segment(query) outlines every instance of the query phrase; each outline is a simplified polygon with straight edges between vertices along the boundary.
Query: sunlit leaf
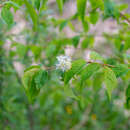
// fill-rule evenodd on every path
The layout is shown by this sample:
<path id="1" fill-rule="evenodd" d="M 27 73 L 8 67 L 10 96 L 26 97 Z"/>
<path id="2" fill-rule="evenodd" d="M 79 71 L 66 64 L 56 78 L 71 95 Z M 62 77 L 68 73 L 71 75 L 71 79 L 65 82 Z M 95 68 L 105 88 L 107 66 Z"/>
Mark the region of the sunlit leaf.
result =
<path id="1" fill-rule="evenodd" d="M 106 67 L 104 69 L 104 80 L 106 87 L 107 92 L 109 97 L 110 100 L 111 98 L 111 96 L 112 92 L 117 85 L 117 81 L 115 73 L 110 69 L 110 68 Z"/>

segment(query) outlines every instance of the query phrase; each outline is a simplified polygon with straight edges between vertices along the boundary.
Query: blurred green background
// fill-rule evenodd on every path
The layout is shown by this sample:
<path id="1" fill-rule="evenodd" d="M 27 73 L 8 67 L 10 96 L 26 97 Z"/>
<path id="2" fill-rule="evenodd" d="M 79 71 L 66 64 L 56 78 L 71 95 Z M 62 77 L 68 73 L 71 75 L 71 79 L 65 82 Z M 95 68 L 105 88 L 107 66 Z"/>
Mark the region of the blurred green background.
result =
<path id="1" fill-rule="evenodd" d="M 83 58 L 86 60 L 90 59 L 89 55 L 91 51 L 95 51 L 104 57 L 106 63 L 113 65 L 117 63 L 126 64 L 130 63 L 130 25 L 128 21 L 130 17 L 128 5 L 130 4 L 129 0 L 127 5 L 124 0 L 120 1 L 98 0 L 88 0 L 87 3 L 85 15 L 85 22 L 80 19 L 77 13 L 76 0 L 65 0 L 58 4 L 59 0 L 11 0 L 7 1 L 3 0 L 0 3 L 0 10 L 1 14 L 0 19 L 0 130 L 129 130 L 130 128 L 130 71 L 124 74 L 124 71 L 118 79 L 118 85 L 113 92 L 111 102 L 108 98 L 103 81 L 102 72 L 96 74 L 91 78 L 85 81 L 83 88 L 79 91 L 79 77 L 73 79 L 69 87 L 71 87 L 75 94 L 80 94 L 80 101 L 75 100 L 73 97 L 73 93 L 68 89 L 64 90 L 64 83 L 61 81 L 59 72 L 54 69 L 48 70 L 49 79 L 41 89 L 34 102 L 30 104 L 22 83 L 21 78 L 24 72 L 24 70 L 32 65 L 39 65 L 45 68 L 50 67 L 54 67 L 56 63 L 56 56 L 61 55 L 69 55 L 73 60 Z M 125 17 L 120 18 L 118 10 L 119 11 L 124 13 Z M 81 5 L 80 10 L 84 9 Z"/>

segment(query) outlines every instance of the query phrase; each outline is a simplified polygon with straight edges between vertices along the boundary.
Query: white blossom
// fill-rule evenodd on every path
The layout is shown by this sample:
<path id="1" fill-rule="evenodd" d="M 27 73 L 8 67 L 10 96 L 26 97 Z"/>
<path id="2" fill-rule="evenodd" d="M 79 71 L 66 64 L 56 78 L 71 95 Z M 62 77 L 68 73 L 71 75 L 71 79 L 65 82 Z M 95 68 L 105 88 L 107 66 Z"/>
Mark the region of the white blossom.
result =
<path id="1" fill-rule="evenodd" d="M 70 69 L 71 67 L 71 58 L 67 56 L 59 56 L 57 57 L 58 63 L 56 65 L 56 69 L 61 69 L 63 72 Z"/>

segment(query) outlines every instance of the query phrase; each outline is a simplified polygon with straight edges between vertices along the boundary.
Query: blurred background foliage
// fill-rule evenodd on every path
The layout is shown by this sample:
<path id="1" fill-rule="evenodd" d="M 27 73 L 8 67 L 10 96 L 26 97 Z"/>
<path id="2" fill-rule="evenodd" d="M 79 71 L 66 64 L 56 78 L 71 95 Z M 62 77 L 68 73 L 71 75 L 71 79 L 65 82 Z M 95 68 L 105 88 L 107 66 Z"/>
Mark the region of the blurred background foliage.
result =
<path id="1" fill-rule="evenodd" d="M 93 58 L 102 60 L 101 55 L 105 64 L 115 65 L 118 64 L 127 64 L 130 68 L 130 14 L 126 12 L 128 11 L 128 5 L 123 1 L 101 0 L 23 0 L 0 0 L 0 10 L 1 14 L 0 19 L 0 130 L 78 130 L 130 130 L 130 71 L 123 70 L 122 72 L 120 66 L 117 74 L 118 84 L 114 90 L 110 101 L 104 87 L 102 71 L 97 73 L 93 76 L 84 81 L 83 87 L 80 87 L 79 76 L 74 77 L 74 79 L 66 87 L 60 78 L 61 72 L 57 71 L 54 69 L 48 69 L 48 78 L 44 77 L 44 81 L 40 80 L 44 85 L 39 87 L 38 91 L 30 89 L 29 90 L 35 100 L 33 103 L 29 103 L 28 95 L 25 91 L 21 78 L 24 72 L 24 70 L 32 65 L 39 65 L 44 69 L 54 67 L 56 63 L 56 56 L 61 55 L 66 55 L 71 56 L 73 60 L 83 58 L 86 60 L 90 60 L 88 56 L 93 50 Z M 109 23 L 116 24 L 115 30 L 114 34 L 111 27 L 109 31 L 105 31 L 105 28 L 109 27 Z M 79 95 L 79 100 L 77 100 L 75 95 Z M 30 73 L 30 77 L 32 78 L 33 73 Z M 72 10 L 76 10 L 75 12 L 71 13 Z M 104 23 L 108 20 L 108 24 Z"/>

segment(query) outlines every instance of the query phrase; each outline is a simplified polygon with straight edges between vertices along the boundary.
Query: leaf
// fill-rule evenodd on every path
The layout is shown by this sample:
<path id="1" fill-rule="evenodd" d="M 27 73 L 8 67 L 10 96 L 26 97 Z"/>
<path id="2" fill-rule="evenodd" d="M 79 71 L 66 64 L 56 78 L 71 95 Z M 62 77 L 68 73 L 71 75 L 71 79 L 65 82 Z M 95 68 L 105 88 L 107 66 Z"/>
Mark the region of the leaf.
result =
<path id="1" fill-rule="evenodd" d="M 65 73 L 64 83 L 67 84 L 71 79 L 74 75 L 80 73 L 83 68 L 86 64 L 86 61 L 84 60 L 75 60 L 77 61 L 73 61 L 71 69 L 66 72 Z"/>
<path id="2" fill-rule="evenodd" d="M 63 12 L 63 0 L 56 0 L 59 10 L 62 15 Z"/>
<path id="3" fill-rule="evenodd" d="M 118 77 L 119 77 L 125 74 L 129 71 L 128 66 L 123 64 L 118 64 L 113 66 L 116 66 L 111 69 L 114 71 L 114 72 L 117 78 Z"/>
<path id="4" fill-rule="evenodd" d="M 88 32 L 89 30 L 89 25 L 88 21 L 82 21 L 82 25 L 85 32 Z"/>
<path id="5" fill-rule="evenodd" d="M 40 6 L 41 2 L 40 4 L 41 0 L 33 0 L 34 2 L 34 6 L 38 11 L 40 8 Z"/>
<path id="6" fill-rule="evenodd" d="M 46 71 L 41 69 L 39 66 L 32 66 L 30 67 L 25 71 L 23 76 L 22 78 L 22 82 L 24 86 L 25 90 L 30 102 L 33 102 L 36 97 L 39 93 L 41 88 L 46 82 L 48 78 L 48 75 Z"/>
<path id="7" fill-rule="evenodd" d="M 40 59 L 42 48 L 41 46 L 31 45 L 30 47 L 33 54 L 34 54 L 35 59 L 36 61 L 39 57 Z"/>
<path id="8" fill-rule="evenodd" d="M 80 36 L 76 36 L 72 38 L 72 44 L 75 46 L 73 47 L 77 47 L 78 44 L 80 40 Z"/>
<path id="9" fill-rule="evenodd" d="M 95 11 L 94 11 L 90 13 L 90 21 L 92 24 L 96 24 L 99 18 L 99 13 Z"/>
<path id="10" fill-rule="evenodd" d="M 47 82 L 48 78 L 48 74 L 45 70 L 41 70 L 37 72 L 35 76 L 35 78 L 36 88 L 39 89 Z"/>
<path id="11" fill-rule="evenodd" d="M 111 17 L 118 19 L 120 15 L 117 7 L 116 8 L 116 4 L 110 0 L 105 0 L 104 3 L 104 19 Z"/>
<path id="12" fill-rule="evenodd" d="M 129 84 L 126 90 L 126 97 L 128 98 L 129 97 L 130 99 L 130 84 Z"/>
<path id="13" fill-rule="evenodd" d="M 38 65 L 33 65 L 24 70 L 24 72 L 26 72 L 34 68 L 35 70 L 35 68 L 40 69 L 40 66 Z"/>
<path id="14" fill-rule="evenodd" d="M 35 10 L 31 4 L 26 0 L 24 0 L 25 6 L 26 4 L 27 11 L 29 14 L 33 22 L 33 27 L 35 31 L 37 30 L 38 18 L 37 14 Z"/>
<path id="15" fill-rule="evenodd" d="M 129 109 L 130 109 L 130 84 L 129 84 L 126 90 L 126 108 Z"/>
<path id="16" fill-rule="evenodd" d="M 45 9 L 46 5 L 46 4 L 48 0 L 42 0 L 40 10 L 40 12 Z"/>
<path id="17" fill-rule="evenodd" d="M 87 38 L 86 36 L 83 40 L 81 44 L 83 45 L 81 45 L 83 49 L 86 49 L 88 46 L 93 45 L 94 41 L 94 37 L 92 36 L 88 36 Z"/>
<path id="18" fill-rule="evenodd" d="M 128 8 L 128 4 L 122 4 L 118 6 L 118 8 L 121 12 L 122 11 Z"/>
<path id="19" fill-rule="evenodd" d="M 47 47 L 45 52 L 47 57 L 49 57 L 53 56 L 56 50 L 56 45 L 54 44 L 49 44 Z"/>
<path id="20" fill-rule="evenodd" d="M 115 73 L 110 69 L 110 68 L 106 67 L 104 69 L 104 80 L 106 87 L 107 92 L 109 97 L 110 100 L 111 98 L 111 94 L 113 90 L 117 85 L 117 81 Z"/>
<path id="21" fill-rule="evenodd" d="M 99 72 L 95 74 L 93 80 L 93 87 L 95 91 L 97 91 L 101 88 L 103 79 L 103 75 L 104 76 L 102 72 Z"/>
<path id="22" fill-rule="evenodd" d="M 37 71 L 39 71 L 40 68 L 37 66 L 32 66 L 26 69 L 22 78 L 22 81 L 24 86 L 27 91 L 28 87 L 30 87 L 30 83 L 33 77 Z"/>
<path id="23" fill-rule="evenodd" d="M 86 99 L 82 96 L 80 96 L 78 97 L 79 101 L 79 105 L 81 109 L 84 109 L 86 106 Z"/>
<path id="24" fill-rule="evenodd" d="M 27 47 L 25 45 L 21 44 L 18 43 L 16 46 L 16 50 L 18 55 L 20 56 L 18 57 L 22 57 L 20 58 L 24 57 L 27 51 Z"/>
<path id="25" fill-rule="evenodd" d="M 10 10 L 11 9 L 9 9 L 5 7 L 3 7 L 1 11 L 1 15 L 2 19 L 6 22 L 6 25 L 7 23 L 9 27 L 14 23 L 13 19 L 13 15 Z"/>
<path id="26" fill-rule="evenodd" d="M 90 53 L 90 58 L 93 60 L 99 60 L 103 61 L 104 60 L 102 56 L 101 56 L 97 53 L 93 51 Z"/>
<path id="27" fill-rule="evenodd" d="M 87 0 L 77 0 L 77 8 L 78 14 L 80 17 L 83 22 L 84 20 L 85 15 L 86 7 Z"/>
<path id="28" fill-rule="evenodd" d="M 64 91 L 66 95 L 66 96 L 76 99 L 78 99 L 78 96 L 77 98 L 72 89 L 72 87 L 71 89 L 69 85 L 65 85 L 67 86 L 64 86 Z"/>
<path id="29" fill-rule="evenodd" d="M 68 20 L 64 20 L 60 25 L 59 29 L 61 32 L 68 23 Z"/>
<path id="30" fill-rule="evenodd" d="M 103 0 L 90 0 L 90 5 L 91 3 L 92 10 L 97 10 L 95 9 L 100 8 L 102 11 L 104 8 L 104 4 Z"/>
<path id="31" fill-rule="evenodd" d="M 71 21 L 68 21 L 68 25 L 71 30 L 74 31 L 75 31 L 75 28 Z"/>
<path id="32" fill-rule="evenodd" d="M 87 65 L 83 70 L 81 74 L 81 83 L 82 85 L 84 81 L 89 78 L 97 71 L 100 69 L 100 64 L 94 63 L 90 63 L 92 64 Z"/>
<path id="33" fill-rule="evenodd" d="M 13 6 L 19 9 L 20 9 L 20 6 L 15 2 L 11 1 L 7 1 L 3 3 L 5 4 L 12 5 Z"/>

